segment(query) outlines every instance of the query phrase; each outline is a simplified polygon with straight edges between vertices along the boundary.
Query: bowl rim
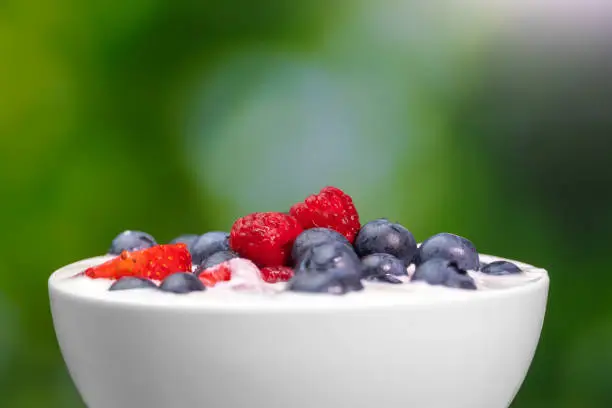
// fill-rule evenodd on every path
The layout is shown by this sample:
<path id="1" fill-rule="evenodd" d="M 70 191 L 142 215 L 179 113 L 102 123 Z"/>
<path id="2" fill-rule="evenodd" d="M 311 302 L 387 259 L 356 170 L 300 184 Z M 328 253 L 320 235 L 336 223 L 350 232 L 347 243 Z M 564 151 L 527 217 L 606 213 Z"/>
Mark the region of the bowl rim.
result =
<path id="1" fill-rule="evenodd" d="M 153 298 L 147 293 L 148 289 L 133 291 L 100 292 L 95 294 L 78 292 L 66 288 L 62 281 L 75 275 L 75 272 L 110 259 L 108 255 L 99 256 L 82 260 L 63 266 L 52 273 L 48 280 L 49 295 L 53 304 L 55 298 L 104 307 L 128 310 L 161 310 L 187 312 L 255 313 L 268 312 L 280 313 L 307 312 L 366 311 L 370 310 L 404 308 L 416 309 L 455 306 L 462 304 L 484 303 L 528 295 L 541 292 L 547 297 L 550 280 L 546 270 L 519 261 L 483 254 L 479 254 L 483 262 L 508 261 L 517 264 L 520 268 L 540 271 L 542 275 L 531 281 L 519 285 L 501 289 L 471 291 L 441 287 L 435 287 L 421 282 L 415 285 L 426 285 L 431 295 L 425 294 L 421 291 L 414 293 L 399 290 L 389 295 L 364 298 L 370 288 L 360 292 L 354 292 L 339 296 L 323 294 L 311 294 L 289 293 L 267 296 L 256 294 L 240 294 L 232 295 L 235 301 L 205 298 L 201 292 L 197 293 L 179 295 L 161 292 Z M 444 293 L 444 297 L 435 296 L 436 293 Z M 284 300 L 279 300 L 279 296 L 284 296 Z"/>

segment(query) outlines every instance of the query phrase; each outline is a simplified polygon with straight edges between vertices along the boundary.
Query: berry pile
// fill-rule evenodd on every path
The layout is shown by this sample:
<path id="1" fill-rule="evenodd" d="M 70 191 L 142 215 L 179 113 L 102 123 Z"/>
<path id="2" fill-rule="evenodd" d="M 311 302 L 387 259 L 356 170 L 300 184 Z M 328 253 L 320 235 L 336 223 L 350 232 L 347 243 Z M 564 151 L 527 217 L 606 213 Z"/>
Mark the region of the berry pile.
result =
<path id="1" fill-rule="evenodd" d="M 383 219 L 376 219 L 362 226 L 351 197 L 336 187 L 327 187 L 292 206 L 288 213 L 275 212 L 253 213 L 236 220 L 229 233 L 216 231 L 199 235 L 189 234 L 180 236 L 165 245 L 158 245 L 153 237 L 141 231 L 125 231 L 113 239 L 109 253 L 118 256 L 100 265 L 87 269 L 84 274 L 91 278 L 104 278 L 116 280 L 108 289 L 113 291 L 143 288 L 156 288 L 162 291 L 177 293 L 203 291 L 220 283 L 239 280 L 273 283 L 287 282 L 287 290 L 296 292 L 340 294 L 363 290 L 363 281 L 373 281 L 391 284 L 406 284 L 411 281 L 422 281 L 429 284 L 464 289 L 476 289 L 476 284 L 466 271 L 477 270 L 492 275 L 504 275 L 522 273 L 519 267 L 505 260 L 482 265 L 475 247 L 468 239 L 448 233 L 435 234 L 418 246 L 412 233 L 400 224 Z M 415 267 L 414 273 L 408 277 L 408 268 L 413 263 Z"/>

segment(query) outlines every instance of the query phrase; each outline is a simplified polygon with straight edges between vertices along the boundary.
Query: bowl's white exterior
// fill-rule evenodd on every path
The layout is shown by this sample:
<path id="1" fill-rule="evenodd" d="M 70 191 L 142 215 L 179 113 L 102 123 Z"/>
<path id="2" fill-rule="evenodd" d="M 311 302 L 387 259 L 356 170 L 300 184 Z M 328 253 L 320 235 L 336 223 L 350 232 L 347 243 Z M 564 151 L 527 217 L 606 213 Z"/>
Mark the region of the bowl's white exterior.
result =
<path id="1" fill-rule="evenodd" d="M 548 277 L 521 287 L 480 293 L 460 301 L 350 308 L 228 309 L 107 302 L 67 293 L 59 288 L 52 277 L 49 282 L 52 315 L 61 350 L 71 375 L 86 404 L 91 408 L 507 408 L 524 379 L 536 349 L 544 317 L 549 283 Z"/>

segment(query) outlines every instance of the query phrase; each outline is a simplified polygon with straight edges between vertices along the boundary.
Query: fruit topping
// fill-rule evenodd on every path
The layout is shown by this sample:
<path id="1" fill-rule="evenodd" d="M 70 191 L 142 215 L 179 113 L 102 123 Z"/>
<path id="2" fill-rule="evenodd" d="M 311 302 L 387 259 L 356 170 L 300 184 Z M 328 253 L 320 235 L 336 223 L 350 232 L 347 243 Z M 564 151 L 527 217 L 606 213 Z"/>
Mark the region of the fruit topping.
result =
<path id="1" fill-rule="evenodd" d="M 225 261 L 216 265 L 206 269 L 200 269 L 196 270 L 196 275 L 205 286 L 210 287 L 215 286 L 217 282 L 228 281 L 232 278 L 230 262 Z"/>
<path id="2" fill-rule="evenodd" d="M 386 253 L 376 253 L 362 257 L 362 279 L 391 283 L 403 283 L 397 276 L 407 276 L 406 264 L 394 256 Z"/>
<path id="3" fill-rule="evenodd" d="M 153 237 L 145 232 L 126 230 L 114 238 L 108 253 L 114 255 L 118 255 L 124 251 L 134 251 L 152 247 L 158 244 Z"/>
<path id="4" fill-rule="evenodd" d="M 294 273 L 293 269 L 291 267 L 283 266 L 277 266 L 275 267 L 265 267 L 261 269 L 261 275 L 263 280 L 269 283 L 286 282 L 290 280 L 293 277 Z"/>
<path id="5" fill-rule="evenodd" d="M 459 268 L 456 262 L 441 258 L 434 258 L 418 265 L 411 279 L 413 281 L 423 281 L 432 285 L 440 285 L 453 288 L 466 289 L 477 289 L 474 280 L 468 275 L 466 271 Z"/>
<path id="6" fill-rule="evenodd" d="M 207 258 L 217 252 L 229 250 L 229 234 L 225 232 L 213 231 L 204 234 L 198 237 L 192 245 L 190 249 L 194 264 L 198 265 Z"/>
<path id="7" fill-rule="evenodd" d="M 172 240 L 170 243 L 171 244 L 183 243 L 187 245 L 189 250 L 193 257 L 192 247 L 194 243 L 199 237 L 198 235 L 194 234 L 183 234 Z"/>
<path id="8" fill-rule="evenodd" d="M 298 264 L 302 256 L 312 247 L 325 243 L 333 243 L 335 242 L 346 245 L 348 248 L 352 248 L 351 244 L 343 235 L 336 231 L 328 228 L 314 228 L 303 231 L 300 235 L 298 235 L 293 245 L 292 252 L 292 259 L 294 264 Z"/>
<path id="9" fill-rule="evenodd" d="M 504 261 L 496 261 L 484 266 L 481 270 L 481 272 L 486 274 L 493 275 L 507 275 L 520 273 L 522 272 L 520 268 L 512 262 Z"/>
<path id="10" fill-rule="evenodd" d="M 187 293 L 195 291 L 204 291 L 206 286 L 193 274 L 189 272 L 178 272 L 168 275 L 162 282 L 159 287 L 159 289 L 166 292 L 181 293 Z"/>
<path id="11" fill-rule="evenodd" d="M 414 237 L 411 232 L 399 224 L 391 222 L 385 219 L 377 219 L 366 224 L 362 227 L 357 236 L 355 243 L 355 248 L 357 253 L 361 257 L 376 253 L 386 253 L 394 256 L 402 261 L 406 266 L 411 263 L 417 250 L 417 245 Z"/>
<path id="12" fill-rule="evenodd" d="M 254 213 L 238 219 L 232 227 L 229 240 L 230 248 L 243 257 L 251 260 L 260 267 L 288 265 L 290 261 L 292 247 L 297 236 L 301 233 L 302 229 L 295 218 L 287 214 L 276 212 L 267 212 L 263 213 Z"/>
<path id="13" fill-rule="evenodd" d="M 109 290 L 112 291 L 127 290 L 138 289 L 153 288 L 157 288 L 157 284 L 156 286 L 155 283 L 148 279 L 137 277 L 129 276 L 125 276 L 116 281 L 110 286 Z"/>
<path id="14" fill-rule="evenodd" d="M 350 243 L 353 243 L 356 236 L 360 228 L 359 216 L 350 196 L 346 194 L 341 190 L 335 187 L 325 187 L 317 194 L 307 197 L 303 202 L 293 205 L 290 210 L 290 214 L 296 218 L 304 230 L 318 227 L 322 227 L 334 230 L 345 236 Z"/>
<path id="15" fill-rule="evenodd" d="M 415 257 L 415 263 L 418 265 L 434 258 L 439 258 L 454 262 L 460 270 L 478 270 L 480 266 L 479 255 L 474 245 L 468 239 L 449 233 L 440 233 L 429 238 L 420 246 Z"/>
<path id="16" fill-rule="evenodd" d="M 184 243 L 174 244 L 160 245 L 132 252 L 124 251 L 118 256 L 108 261 L 97 266 L 86 269 L 84 274 L 92 278 L 101 278 L 118 279 L 125 276 L 132 276 L 157 280 L 162 280 L 167 276 L 172 273 L 180 271 L 191 271 L 192 266 L 190 253 Z"/>
<path id="17" fill-rule="evenodd" d="M 299 292 L 322 293 L 343 294 L 352 291 L 359 291 L 363 289 L 361 281 L 361 262 L 353 250 L 340 243 L 325 243 L 309 249 L 300 262 L 295 271 L 294 277 L 289 281 L 288 290 Z"/>
<path id="18" fill-rule="evenodd" d="M 196 273 L 200 273 L 198 271 L 204 270 L 215 266 L 222 263 L 230 260 L 234 258 L 238 258 L 240 256 L 233 251 L 229 250 L 224 250 L 226 251 L 221 251 L 214 253 L 208 257 L 202 262 L 200 264 L 196 269 Z"/>

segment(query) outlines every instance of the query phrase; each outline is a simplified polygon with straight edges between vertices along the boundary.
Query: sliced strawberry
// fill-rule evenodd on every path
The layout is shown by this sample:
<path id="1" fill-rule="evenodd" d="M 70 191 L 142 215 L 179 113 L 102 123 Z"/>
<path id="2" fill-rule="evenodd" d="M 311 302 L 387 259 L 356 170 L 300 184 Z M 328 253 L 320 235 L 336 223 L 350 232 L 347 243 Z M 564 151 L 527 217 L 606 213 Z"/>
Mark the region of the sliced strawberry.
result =
<path id="1" fill-rule="evenodd" d="M 231 267 L 229 261 L 224 262 L 199 272 L 198 276 L 200 280 L 205 286 L 210 287 L 215 286 L 217 282 L 225 281 L 229 281 L 232 275 L 231 271 Z"/>
<path id="2" fill-rule="evenodd" d="M 98 278 L 117 279 L 126 276 L 132 276 L 156 280 L 162 280 L 167 276 L 176 272 L 191 272 L 192 265 L 191 256 L 185 244 L 179 243 L 180 244 L 160 245 L 132 252 L 124 251 L 117 257 L 97 266 L 85 270 L 85 275 L 94 278 Z"/>

